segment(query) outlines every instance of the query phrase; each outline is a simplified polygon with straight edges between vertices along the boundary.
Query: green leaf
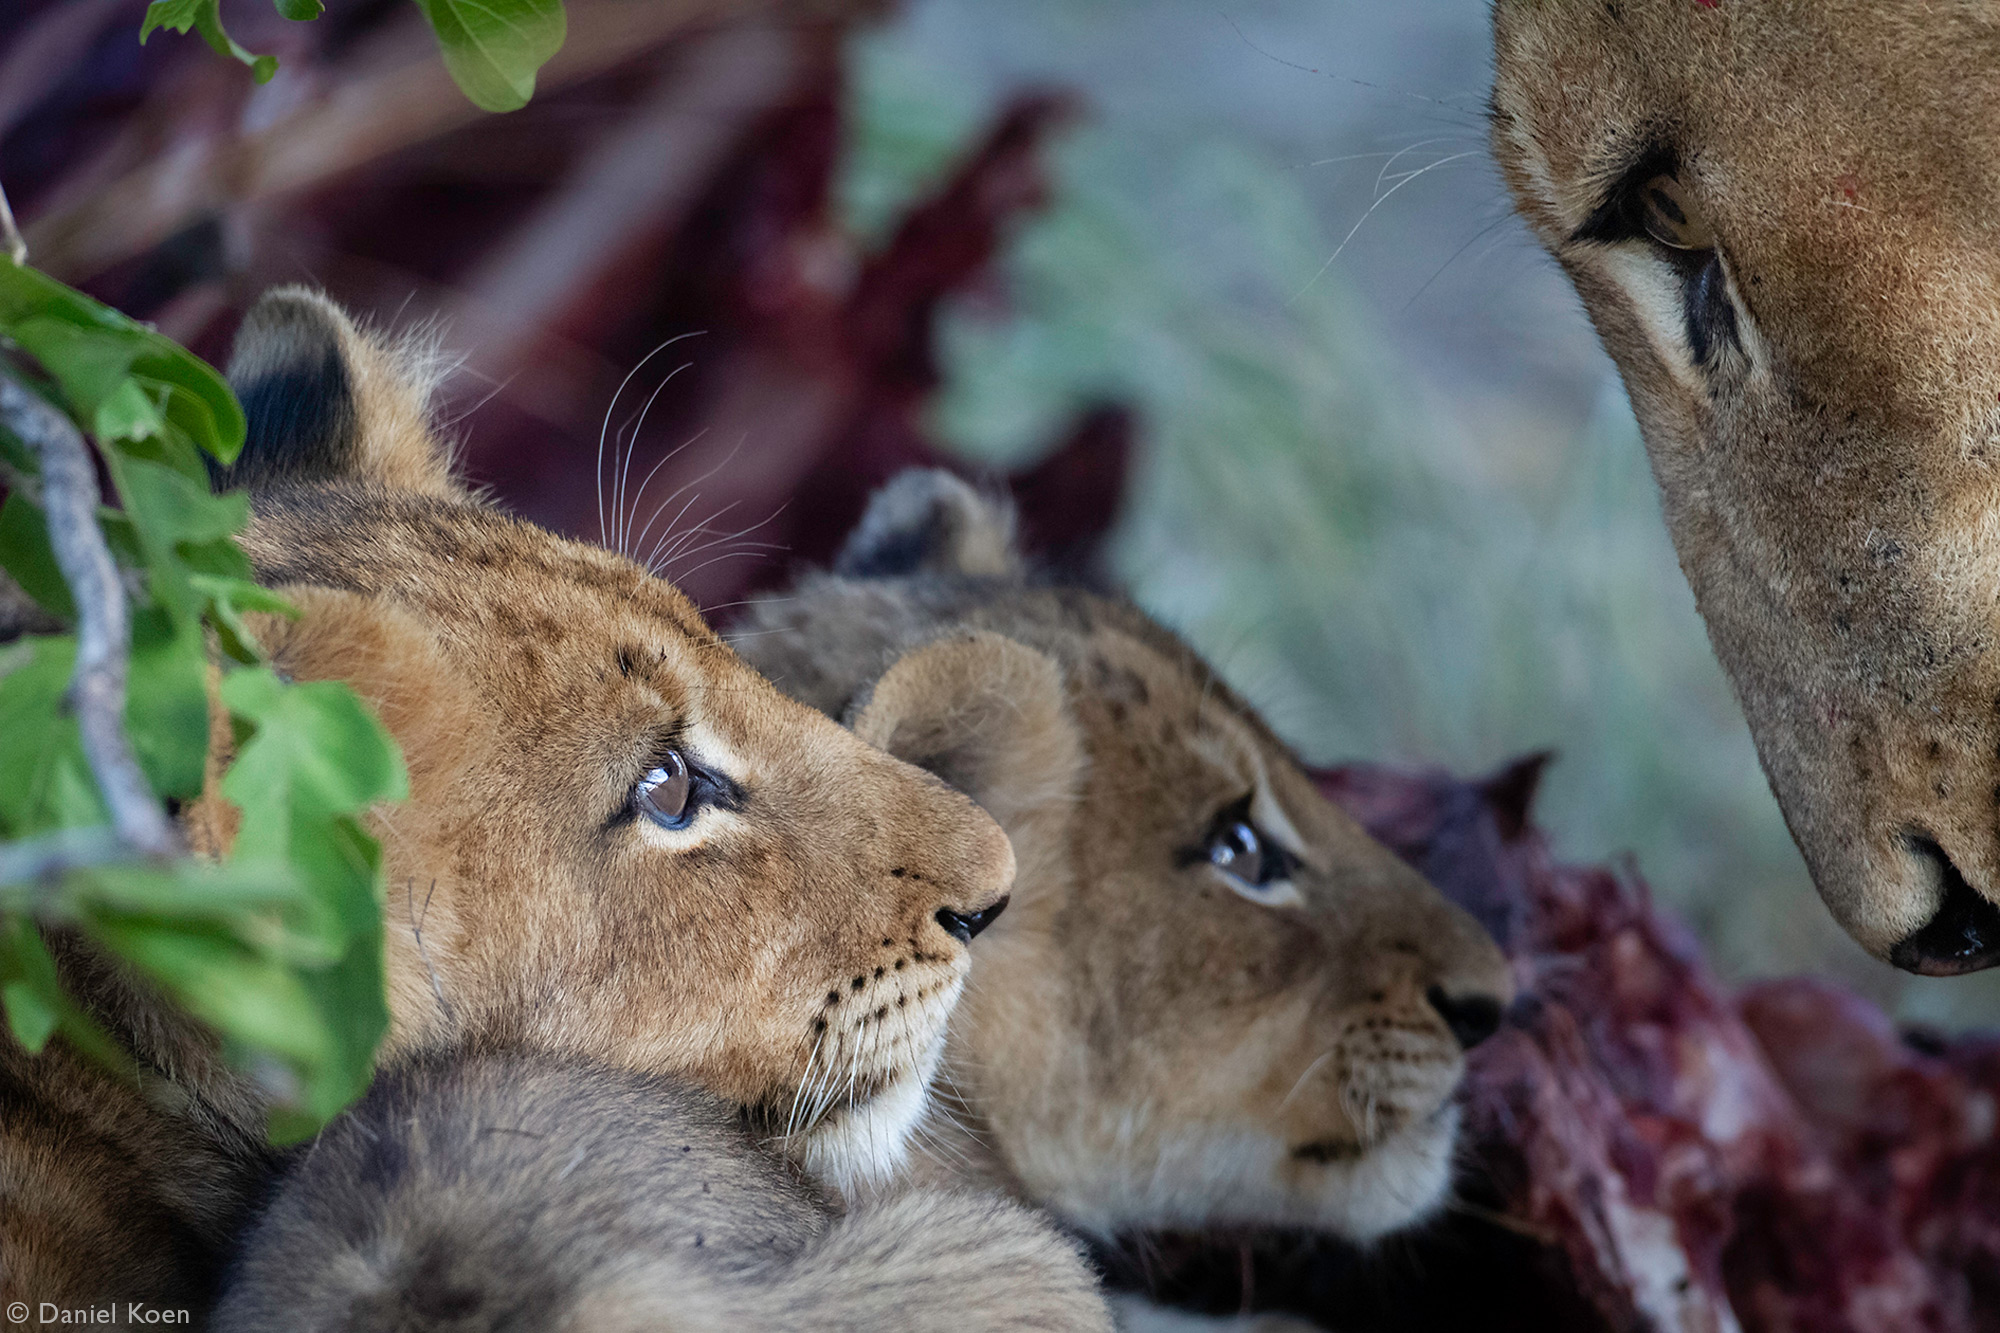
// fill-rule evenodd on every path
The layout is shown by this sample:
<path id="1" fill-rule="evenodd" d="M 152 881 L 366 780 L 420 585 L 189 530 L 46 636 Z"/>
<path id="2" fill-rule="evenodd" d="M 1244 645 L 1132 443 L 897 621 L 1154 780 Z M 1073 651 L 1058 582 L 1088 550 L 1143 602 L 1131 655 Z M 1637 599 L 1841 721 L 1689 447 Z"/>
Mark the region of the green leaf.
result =
<path id="1" fill-rule="evenodd" d="M 54 964 L 34 927 L 23 919 L 12 915 L 0 921 L 0 984 L 0 999 L 4 999 L 9 1026 L 17 1040 L 31 1054 L 38 1053 L 60 1024 L 65 1003 Z"/>
<path id="2" fill-rule="evenodd" d="M 260 955 L 223 926 L 154 917 L 105 914 L 89 921 L 90 934 L 159 981 L 185 1008 L 230 1037 L 309 1068 L 326 1065 L 332 1058 L 330 1035 L 301 976 L 278 960 Z"/>
<path id="3" fill-rule="evenodd" d="M 282 683 L 268 668 L 242 668 L 225 675 L 220 694 L 233 714 L 256 728 L 221 783 L 223 792 L 242 812 L 231 861 L 245 867 L 282 863 L 298 875 L 306 892 L 292 925 L 304 944 L 340 961 L 300 975 L 330 1035 L 328 1063 L 308 1073 L 303 1094 L 307 1118 L 329 1116 L 366 1086 L 373 1052 L 388 1024 L 382 967 L 382 905 L 378 890 L 379 848 L 355 820 L 369 805 L 407 795 L 407 779 L 396 746 L 348 686 L 335 682 Z M 290 1134 L 307 1122 L 277 1117 L 272 1122 L 273 1134 Z"/>
<path id="4" fill-rule="evenodd" d="M 309 813 L 320 819 L 361 812 L 378 800 L 399 800 L 407 796 L 407 779 L 396 746 L 347 685 L 325 680 L 286 686 L 269 669 L 251 668 L 229 672 L 220 689 L 230 711 L 256 724 L 257 736 L 243 747 L 223 782 L 223 793 L 244 810 L 245 818 L 237 840 L 238 856 L 269 854 L 282 859 L 289 832 L 273 824 L 253 826 L 252 816 L 285 801 L 295 808 L 284 813 Z"/>
<path id="5" fill-rule="evenodd" d="M 75 415 L 89 419 L 123 385 L 128 383 L 131 364 L 138 354 L 141 338 L 137 332 L 81 323 L 60 313 L 37 313 L 6 324 L 5 331 L 57 379 Z"/>
<path id="6" fill-rule="evenodd" d="M 248 497 L 240 491 L 217 495 L 166 466 L 140 460 L 126 462 L 120 470 L 121 490 L 144 540 L 165 549 L 210 543 L 239 532 L 249 519 Z"/>
<path id="7" fill-rule="evenodd" d="M 58 1026 L 59 1012 L 54 1003 L 38 989 L 25 981 L 13 981 L 0 988 L 0 1000 L 4 1000 L 9 1025 L 17 1041 L 30 1054 L 38 1053 Z"/>
<path id="8" fill-rule="evenodd" d="M 183 800 L 199 795 L 203 786 L 208 744 L 207 654 L 199 624 L 177 624 L 157 605 L 135 609 L 126 713 L 127 730 L 137 759 L 155 795 Z"/>
<path id="9" fill-rule="evenodd" d="M 242 446 L 246 428 L 242 410 L 220 374 L 177 344 L 76 290 L 26 266 L 0 263 L 0 334 L 15 340 L 57 377 L 74 418 L 94 426 L 97 407 L 117 389 L 126 374 L 136 375 L 158 404 L 164 391 L 166 419 L 186 432 L 195 444 L 222 462 L 233 461 Z"/>
<path id="10" fill-rule="evenodd" d="M 17 838 L 54 828 L 88 826 L 107 817 L 65 700 L 74 666 L 75 642 L 71 636 L 31 636 L 17 642 L 29 651 L 26 663 L 0 676 L 0 806 L 0 835 Z M 206 659 L 199 627 L 176 627 L 157 607 L 136 608 L 125 722 L 136 756 L 153 789 L 162 796 L 185 798 L 199 794 L 204 776 L 208 734 Z"/>
<path id="11" fill-rule="evenodd" d="M 61 990 L 34 921 L 5 905 L 80 927 L 219 1033 L 233 1062 L 264 1061 L 258 1078 L 275 1091 L 270 1130 L 293 1139 L 310 1133 L 366 1087 L 387 1017 L 378 847 L 358 819 L 374 802 L 404 796 L 408 785 L 398 749 L 347 686 L 323 681 L 291 686 L 259 666 L 232 671 L 221 686 L 238 728 L 239 754 L 221 788 L 242 814 L 228 865 L 103 866 L 0 896 L 0 998 L 17 1039 L 34 1047 L 56 1034 L 121 1070 L 131 1062 Z M 134 596 L 126 729 L 150 785 L 165 797 L 192 797 L 204 786 L 209 728 L 210 629 L 227 658 L 258 660 L 248 614 L 297 614 L 286 601 L 256 584 L 249 559 L 234 539 L 249 517 L 244 495 L 213 495 L 202 454 L 227 462 L 241 450 L 246 427 L 240 406 L 219 374 L 166 339 L 33 270 L 0 264 L 0 337 L 38 361 L 53 382 L 38 387 L 96 438 L 115 493 L 97 517 L 121 567 L 145 573 L 145 593 Z M 0 838 L 103 825 L 106 815 L 65 702 L 76 653 L 72 636 L 23 637 L 0 652 Z M 0 506 L 0 562 L 45 606 L 67 612 L 70 604 L 31 485 L 15 488 Z M 150 9 L 146 27 L 198 28 L 212 44 L 228 44 L 211 0 L 169 0 Z M 13 437 L 0 437 L 0 457 L 16 475 L 33 477 L 35 460 Z M 279 0 L 282 13 L 310 17 L 317 0 Z"/>
<path id="12" fill-rule="evenodd" d="M 66 584 L 55 560 L 42 510 L 20 490 L 12 491 L 0 506 L 0 568 L 4 568 L 21 588 L 44 609 L 66 621 L 73 620 L 74 606 Z"/>
<path id="13" fill-rule="evenodd" d="M 153 335 L 133 362 L 132 373 L 139 382 L 152 390 L 165 390 L 165 416 L 188 435 L 198 447 L 224 465 L 235 460 L 245 441 L 246 422 L 241 406 L 225 380 L 214 368 L 163 337 Z"/>
<path id="14" fill-rule="evenodd" d="M 54 963 L 34 923 L 17 914 L 0 915 L 0 999 L 4 999 L 12 1032 L 31 1053 L 39 1051 L 53 1032 L 59 1030 L 77 1049 L 117 1071 L 130 1072 L 130 1062 L 124 1052 L 62 992 Z"/>
<path id="15" fill-rule="evenodd" d="M 560 50 L 566 34 L 566 19 L 560 0 L 415 0 L 433 27 L 449 73 L 476 106 L 491 112 L 511 111 L 526 105 L 534 92 L 536 71 Z"/>
<path id="16" fill-rule="evenodd" d="M 217 864 L 191 858 L 162 867 L 142 865 L 106 865 L 77 874 L 75 895 L 87 910 L 214 921 L 242 920 L 247 914 L 266 913 L 297 904 L 307 893 L 298 878 L 284 866 Z"/>
<path id="17" fill-rule="evenodd" d="M 189 580 L 195 572 L 241 577 L 251 572 L 246 558 L 226 540 L 248 521 L 248 500 L 242 493 L 212 494 L 207 488 L 173 468 L 115 451 L 106 456 L 152 576 L 149 586 L 154 596 L 182 623 L 194 624 L 206 602 Z"/>
<path id="18" fill-rule="evenodd" d="M 245 578 L 228 575 L 193 573 L 189 577 L 190 586 L 207 599 L 206 617 L 215 625 L 222 649 L 238 662 L 253 664 L 262 659 L 262 648 L 242 618 L 243 614 L 251 612 L 275 613 L 295 620 L 300 613 L 297 608 L 280 596 Z"/>
<path id="19" fill-rule="evenodd" d="M 356 938 L 341 961 L 333 967 L 304 973 L 302 979 L 327 1022 L 333 1059 L 322 1078 L 306 1090 L 306 1106 L 323 1122 L 365 1091 L 373 1071 L 373 1055 L 390 1023 L 382 968 L 383 936 L 380 909 L 371 915 L 370 928 Z"/>
<path id="20" fill-rule="evenodd" d="M 324 7 L 320 0 L 274 0 L 276 10 L 284 18 L 294 21 L 307 21 L 317 18 L 323 11 Z"/>
<path id="21" fill-rule="evenodd" d="M 210 47 L 219 54 L 232 57 L 249 66 L 254 80 L 260 84 L 268 82 L 278 68 L 275 56 L 258 56 L 246 50 L 229 37 L 222 24 L 219 12 L 219 0 L 153 0 L 147 10 L 139 36 L 140 43 L 144 44 L 151 32 L 162 26 L 184 35 L 192 28 L 197 30 Z"/>
<path id="22" fill-rule="evenodd" d="M 75 642 L 71 636 L 32 636 L 16 642 L 29 648 L 29 660 L 0 677 L 0 774 L 0 833 L 15 839 L 53 828 L 98 824 L 106 818 L 103 804 L 83 755 L 75 723 L 63 703 L 74 664 Z"/>
<path id="23" fill-rule="evenodd" d="M 167 428 L 159 409 L 134 377 L 126 376 L 98 405 L 93 422 L 94 433 L 101 442 L 148 439 Z"/>

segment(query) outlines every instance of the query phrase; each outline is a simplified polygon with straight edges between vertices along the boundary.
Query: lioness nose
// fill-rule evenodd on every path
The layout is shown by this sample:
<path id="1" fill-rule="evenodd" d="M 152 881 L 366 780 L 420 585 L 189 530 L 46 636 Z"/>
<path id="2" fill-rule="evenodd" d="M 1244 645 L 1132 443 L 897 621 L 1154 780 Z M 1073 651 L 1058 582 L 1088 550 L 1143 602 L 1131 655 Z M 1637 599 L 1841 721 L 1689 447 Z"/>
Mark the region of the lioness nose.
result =
<path id="1" fill-rule="evenodd" d="M 2000 964 L 2000 907 L 1974 889 L 1937 843 L 1930 837 L 1914 834 L 1903 839 L 1906 850 L 1916 865 L 1919 880 L 1938 890 L 1938 906 L 1931 920 L 1890 948 L 1889 959 L 1896 966 L 1915 973 L 1942 976 L 1973 972 Z"/>
<path id="2" fill-rule="evenodd" d="M 1499 1000 L 1489 995 L 1475 993 L 1461 996 L 1450 995 L 1443 987 L 1433 984 L 1426 990 L 1426 998 L 1442 1017 L 1462 1048 L 1468 1051 L 1493 1035 L 1500 1026 L 1502 1010 Z"/>
<path id="3" fill-rule="evenodd" d="M 960 912 L 945 907 L 937 911 L 935 919 L 944 930 L 964 943 L 968 943 L 991 924 L 1003 911 L 1009 899 L 1003 896 L 984 909 L 970 912 Z"/>

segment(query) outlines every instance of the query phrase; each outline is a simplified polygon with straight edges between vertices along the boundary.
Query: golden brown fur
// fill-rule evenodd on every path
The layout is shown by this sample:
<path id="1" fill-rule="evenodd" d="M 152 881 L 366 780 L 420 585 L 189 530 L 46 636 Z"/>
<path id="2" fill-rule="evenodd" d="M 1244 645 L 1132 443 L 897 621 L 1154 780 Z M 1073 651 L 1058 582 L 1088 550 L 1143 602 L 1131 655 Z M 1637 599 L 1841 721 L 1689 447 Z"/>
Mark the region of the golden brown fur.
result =
<path id="1" fill-rule="evenodd" d="M 1747 715 L 1768 775 L 1826 903 L 1862 945 L 1900 965 L 1940 973 L 2000 962 L 2000 643 L 1995 636 L 2000 540 L 1993 499 L 2000 440 L 2000 10 L 1972 0 L 1499 0 L 1492 142 L 1524 217 L 1573 279 L 1632 396 L 1682 564 Z M 1636 187 L 1663 174 L 1676 180 L 1691 225 L 1662 244 L 1632 226 Z"/>
<path id="2" fill-rule="evenodd" d="M 1244 1223 L 1309 1225 L 1367 1240 L 1423 1216 L 1440 1202 L 1450 1174 L 1461 1051 L 1446 1013 L 1472 1041 L 1492 1030 L 1512 992 L 1505 962 L 1483 930 L 1325 800 L 1283 745 L 1190 649 L 1130 605 L 1071 589 L 1032 586 L 1013 569 L 965 568 L 960 553 L 989 550 L 1011 517 L 943 473 L 909 473 L 879 496 L 836 568 L 752 609 L 740 648 L 781 686 L 972 793 L 1007 829 L 1020 860 L 1013 907 L 977 945 L 973 982 L 952 1026 L 948 1078 L 966 1125 L 936 1124 L 945 1174 L 1003 1184 L 1090 1231 Z M 1233 812 L 1242 812 L 1299 862 L 1280 884 L 1234 886 L 1206 850 Z M 958 710 L 909 719 L 903 700 L 957 696 Z"/>
<path id="3" fill-rule="evenodd" d="M 323 299 L 294 289 L 269 295 L 248 318 L 233 373 L 252 423 L 253 443 L 230 476 L 253 486 L 255 519 L 244 541 L 263 577 L 305 613 L 259 625 L 277 668 L 295 678 L 351 682 L 403 746 L 412 798 L 372 817 L 383 851 L 391 1032 L 385 1051 L 470 1041 L 557 1052 L 684 1078 L 743 1108 L 796 1159 L 842 1183 L 887 1171 L 899 1160 L 968 965 L 961 919 L 996 911 L 1013 872 L 1012 853 L 996 825 L 964 797 L 777 692 L 717 639 L 685 597 L 628 560 L 529 526 L 466 497 L 425 423 L 422 376 L 401 373 L 412 351 L 365 335 Z M 142 1073 L 136 1085 L 85 1064 L 59 1044 L 34 1059 L 0 1037 L 0 1298 L 77 1304 L 112 1295 L 199 1307 L 249 1191 L 267 1171 L 260 1097 L 222 1067 L 212 1043 L 84 949 L 67 954 L 67 980 L 131 1052 Z M 672 749 L 712 777 L 690 826 L 671 830 L 635 811 L 634 785 Z M 187 816 L 196 844 L 220 846 L 232 822 L 216 797 Z M 838 1097 L 796 1099 L 807 1074 L 840 1078 Z"/>

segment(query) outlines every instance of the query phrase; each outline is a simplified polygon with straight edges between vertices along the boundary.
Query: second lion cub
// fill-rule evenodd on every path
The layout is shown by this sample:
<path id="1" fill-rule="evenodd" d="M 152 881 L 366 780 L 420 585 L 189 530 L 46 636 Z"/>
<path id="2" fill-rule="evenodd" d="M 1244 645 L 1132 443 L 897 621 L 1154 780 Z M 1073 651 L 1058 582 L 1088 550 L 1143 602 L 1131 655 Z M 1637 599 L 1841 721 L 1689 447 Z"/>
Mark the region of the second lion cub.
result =
<path id="1" fill-rule="evenodd" d="M 1018 858 L 1012 908 L 981 940 L 966 998 L 951 1022 L 946 1068 L 962 1120 L 934 1123 L 946 1176 L 1000 1184 L 1091 1233 L 1236 1224 L 1305 1226 L 1365 1241 L 1424 1218 L 1442 1203 L 1451 1175 L 1463 1050 L 1495 1031 L 1513 991 L 1506 961 L 1480 926 L 1323 798 L 1288 749 L 1188 646 L 1128 603 L 1030 580 L 1012 540 L 1012 514 L 945 473 L 905 473 L 878 495 L 834 568 L 751 608 L 737 647 L 781 687 L 973 795 L 1007 830 Z"/>

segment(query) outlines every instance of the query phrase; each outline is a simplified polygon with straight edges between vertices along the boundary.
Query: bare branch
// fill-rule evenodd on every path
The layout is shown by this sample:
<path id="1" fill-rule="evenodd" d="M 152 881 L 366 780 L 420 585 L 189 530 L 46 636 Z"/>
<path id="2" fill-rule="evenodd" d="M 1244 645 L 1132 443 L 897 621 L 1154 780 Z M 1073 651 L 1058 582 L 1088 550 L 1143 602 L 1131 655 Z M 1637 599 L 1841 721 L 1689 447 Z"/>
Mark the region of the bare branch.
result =
<path id="1" fill-rule="evenodd" d="M 0 186 L 0 243 L 5 245 L 12 260 L 17 265 L 26 264 L 28 249 L 25 241 L 17 226 L 3 186 Z"/>
<path id="2" fill-rule="evenodd" d="M 0 910 L 24 910 L 38 916 L 49 900 L 49 893 L 70 871 L 132 861 L 134 851 L 108 827 L 62 829 L 13 843 L 0 844 Z"/>
<path id="3" fill-rule="evenodd" d="M 51 544 L 78 614 L 78 649 L 68 699 L 79 724 L 83 749 L 110 814 L 115 835 L 132 851 L 151 856 L 169 856 L 179 851 L 179 838 L 136 762 L 123 728 L 130 635 L 129 610 L 121 578 L 95 518 L 100 497 L 93 460 L 84 439 L 67 417 L 26 387 L 0 362 L 0 422 L 35 453 L 41 466 L 41 490 Z"/>
<path id="4" fill-rule="evenodd" d="M 166 103 L 156 103 L 129 122 L 121 139 L 96 159 L 110 179 L 96 179 L 59 192 L 32 224 L 41 269 L 72 283 L 86 280 L 216 210 L 264 202 L 317 188 L 348 171 L 487 118 L 454 84 L 438 57 L 429 26 L 412 10 L 370 42 L 294 86 L 325 90 L 296 103 L 281 118 L 214 139 L 190 133 L 185 146 L 203 145 L 198 153 L 163 152 L 162 136 L 174 123 Z M 569 0 L 567 41 L 536 79 L 538 100 L 593 78 L 702 24 L 714 24 L 761 8 L 764 0 Z M 297 67 L 287 77 L 297 81 L 305 70 Z"/>

